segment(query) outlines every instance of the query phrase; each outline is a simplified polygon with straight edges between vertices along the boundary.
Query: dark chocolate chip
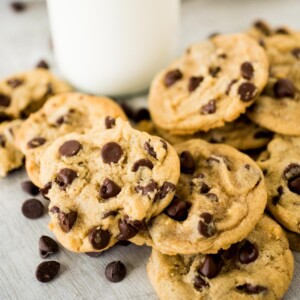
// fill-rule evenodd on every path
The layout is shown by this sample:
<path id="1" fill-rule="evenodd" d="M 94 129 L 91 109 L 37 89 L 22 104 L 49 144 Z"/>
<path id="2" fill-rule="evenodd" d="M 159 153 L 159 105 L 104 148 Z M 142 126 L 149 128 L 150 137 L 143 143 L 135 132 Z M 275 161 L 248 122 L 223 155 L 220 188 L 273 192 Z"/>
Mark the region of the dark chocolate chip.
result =
<path id="1" fill-rule="evenodd" d="M 209 74 L 213 77 L 217 77 L 218 73 L 222 70 L 221 69 L 218 65 L 217 67 L 210 67 L 209 70 Z"/>
<path id="2" fill-rule="evenodd" d="M 22 206 L 22 212 L 25 217 L 31 219 L 36 219 L 42 216 L 44 211 L 44 208 L 42 204 L 39 200 L 35 199 L 29 199 L 25 201 Z"/>
<path id="3" fill-rule="evenodd" d="M 296 177 L 288 181 L 288 187 L 290 191 L 299 195 L 300 195 L 300 176 L 298 177 Z"/>
<path id="4" fill-rule="evenodd" d="M 161 186 L 159 190 L 156 194 L 155 197 L 155 201 L 157 200 L 161 200 L 165 198 L 168 193 L 175 191 L 176 187 L 173 183 L 169 182 L 164 182 L 162 186 Z"/>
<path id="5" fill-rule="evenodd" d="M 294 57 L 298 59 L 300 59 L 300 48 L 294 48 L 291 52 Z"/>
<path id="6" fill-rule="evenodd" d="M 241 66 L 241 73 L 242 77 L 248 80 L 252 79 L 253 78 L 254 70 L 254 69 L 251 63 L 249 62 L 244 62 Z"/>
<path id="7" fill-rule="evenodd" d="M 271 139 L 274 135 L 274 133 L 273 132 L 261 129 L 262 130 L 260 130 L 256 132 L 255 131 L 254 138 L 257 139 Z"/>
<path id="8" fill-rule="evenodd" d="M 8 96 L 0 93 L 0 106 L 4 107 L 8 107 L 9 106 L 11 102 L 11 98 Z"/>
<path id="9" fill-rule="evenodd" d="M 244 285 L 237 286 L 237 289 L 244 292 L 248 294 L 259 294 L 259 293 L 267 291 L 267 288 L 259 285 L 244 284 Z"/>
<path id="10" fill-rule="evenodd" d="M 111 236 L 111 234 L 108 230 L 104 230 L 99 227 L 93 227 L 89 232 L 89 236 L 88 234 L 89 240 L 93 248 L 97 250 L 101 250 L 105 248 L 109 244 Z"/>
<path id="11" fill-rule="evenodd" d="M 77 219 L 77 212 L 73 211 L 68 212 L 70 213 L 58 212 L 58 216 L 59 222 L 61 229 L 65 232 L 69 232 L 73 227 Z"/>
<path id="12" fill-rule="evenodd" d="M 5 147 L 6 143 L 6 139 L 5 135 L 1 134 L 0 135 L 0 145 L 1 147 Z"/>
<path id="13" fill-rule="evenodd" d="M 59 126 L 63 124 L 68 122 L 68 115 L 62 115 L 64 116 L 59 116 L 61 117 L 57 118 L 56 123 L 57 126 Z"/>
<path id="14" fill-rule="evenodd" d="M 189 79 L 188 90 L 189 92 L 193 92 L 196 88 L 197 89 L 200 84 L 204 79 L 204 77 L 202 76 L 197 76 L 199 77 L 193 76 Z"/>
<path id="15" fill-rule="evenodd" d="M 23 84 L 23 80 L 16 78 L 12 78 L 7 80 L 7 84 L 13 88 L 14 89 Z"/>
<path id="16" fill-rule="evenodd" d="M 173 201 L 171 203 L 165 210 L 164 212 L 171 218 L 177 221 L 183 221 L 187 219 L 188 215 L 188 211 L 190 207 L 190 204 L 185 201 L 181 200 L 180 200 L 175 197 Z"/>
<path id="17" fill-rule="evenodd" d="M 288 79 L 282 78 L 281 78 L 277 80 L 273 87 L 273 91 L 276 98 L 286 98 L 284 97 L 290 98 L 294 98 L 295 96 L 295 87 L 293 83 L 293 82 Z"/>
<path id="18" fill-rule="evenodd" d="M 152 170 L 154 166 L 152 162 L 150 160 L 146 159 L 141 159 L 137 161 L 133 164 L 132 171 L 135 172 L 141 167 L 146 167 L 150 169 L 151 170 Z"/>
<path id="19" fill-rule="evenodd" d="M 235 79 L 234 80 L 230 80 L 232 81 L 228 84 L 226 91 L 225 90 L 226 95 L 230 95 L 229 94 L 233 85 L 237 82 L 239 81 Z"/>
<path id="20" fill-rule="evenodd" d="M 254 23 L 254 27 L 255 27 L 262 33 L 267 36 L 270 36 L 272 33 L 272 29 L 263 21 L 259 20 Z"/>
<path id="21" fill-rule="evenodd" d="M 101 150 L 103 162 L 108 164 L 112 163 L 116 163 L 119 161 L 123 154 L 123 151 L 120 145 L 115 142 L 109 142 L 103 146 L 102 150 Z"/>
<path id="22" fill-rule="evenodd" d="M 125 113 L 129 119 L 133 120 L 134 118 L 135 113 L 133 109 L 125 103 L 122 103 L 121 106 Z"/>
<path id="23" fill-rule="evenodd" d="M 45 195 L 47 195 L 52 186 L 52 182 L 48 182 L 44 187 L 40 189 L 40 191 L 43 197 L 47 200 L 49 200 L 49 198 Z"/>
<path id="24" fill-rule="evenodd" d="M 105 118 L 105 125 L 107 129 L 110 129 L 114 127 L 115 125 L 115 119 L 111 117 L 110 118 L 109 116 Z"/>
<path id="25" fill-rule="evenodd" d="M 206 104 L 202 106 L 200 111 L 202 115 L 212 114 L 216 112 L 216 100 L 213 99 L 211 100 Z"/>
<path id="26" fill-rule="evenodd" d="M 151 119 L 150 114 L 148 110 L 149 109 L 143 108 L 140 109 L 135 113 L 134 118 L 134 122 L 138 123 L 139 122 L 143 120 L 149 120 Z"/>
<path id="27" fill-rule="evenodd" d="M 60 210 L 57 206 L 53 206 L 50 210 L 49 208 L 49 212 L 54 213 L 59 213 L 60 211 Z"/>
<path id="28" fill-rule="evenodd" d="M 209 192 L 211 188 L 205 183 L 203 183 L 205 182 L 201 183 L 201 186 L 199 190 L 200 194 L 205 194 Z"/>
<path id="29" fill-rule="evenodd" d="M 207 193 L 206 196 L 210 201 L 214 202 L 218 202 L 218 200 L 219 200 L 217 195 L 213 193 Z"/>
<path id="30" fill-rule="evenodd" d="M 162 140 L 160 140 L 162 144 L 164 149 L 167 151 L 168 147 L 168 145 L 166 141 L 161 139 Z"/>
<path id="31" fill-rule="evenodd" d="M 279 186 L 277 189 L 278 194 L 272 198 L 272 203 L 273 205 L 277 205 L 278 201 L 279 202 L 282 195 L 283 193 L 284 195 L 284 190 L 282 186 Z"/>
<path id="32" fill-rule="evenodd" d="M 102 255 L 104 253 L 102 252 L 85 252 L 86 255 L 90 257 L 96 258 Z"/>
<path id="33" fill-rule="evenodd" d="M 220 253 L 225 260 L 230 260 L 234 258 L 236 258 L 237 254 L 238 254 L 239 244 L 240 243 L 234 243 L 236 244 L 232 244 L 228 249 L 224 250 L 223 249 L 219 251 L 219 255 Z"/>
<path id="34" fill-rule="evenodd" d="M 59 147 L 59 151 L 60 155 L 64 156 L 69 157 L 76 155 L 82 148 L 82 144 L 75 140 L 70 140 L 68 141 L 67 141 Z"/>
<path id="35" fill-rule="evenodd" d="M 264 40 L 261 38 L 258 40 L 258 44 L 262 47 L 265 48 L 266 45 Z"/>
<path id="36" fill-rule="evenodd" d="M 48 256 L 53 254 L 57 252 L 59 249 L 57 242 L 51 238 L 47 236 L 41 236 L 39 240 L 39 252 L 41 257 L 43 258 L 47 258 Z"/>
<path id="37" fill-rule="evenodd" d="M 108 178 L 105 178 L 100 188 L 100 197 L 104 199 L 108 199 L 114 197 L 115 197 L 121 192 L 121 188 L 113 181 Z"/>
<path id="38" fill-rule="evenodd" d="M 65 168 L 60 170 L 55 180 L 58 185 L 59 185 L 60 189 L 64 190 L 78 177 L 76 172 L 74 170 L 67 168 Z"/>
<path id="39" fill-rule="evenodd" d="M 194 159 L 192 155 L 189 151 L 184 151 L 179 155 L 180 163 L 180 171 L 185 174 L 193 174 L 195 171 L 196 167 Z"/>
<path id="40" fill-rule="evenodd" d="M 114 245 L 124 246 L 125 247 L 130 245 L 132 243 L 130 241 L 124 240 L 120 240 Z"/>
<path id="41" fill-rule="evenodd" d="M 240 95 L 240 99 L 244 102 L 247 102 L 252 100 L 255 98 L 257 89 L 256 88 L 254 84 L 249 82 L 245 82 L 241 84 L 238 89 L 238 94 Z"/>
<path id="42" fill-rule="evenodd" d="M 155 152 L 153 147 L 151 146 L 149 142 L 145 142 L 144 147 L 144 148 L 149 154 L 150 155 L 155 158 L 157 158 L 156 152 Z"/>
<path id="43" fill-rule="evenodd" d="M 283 177 L 287 180 L 294 179 L 292 178 L 299 177 L 300 175 L 300 165 L 296 163 L 292 163 L 285 167 L 285 168 L 283 172 Z"/>
<path id="44" fill-rule="evenodd" d="M 221 257 L 218 255 L 209 254 L 207 255 L 206 255 L 205 259 L 201 266 L 199 266 L 198 271 L 200 273 L 204 276 L 210 279 L 215 277 L 218 275 L 222 268 L 223 264 Z"/>
<path id="45" fill-rule="evenodd" d="M 135 227 L 130 224 L 129 224 L 124 220 L 119 219 L 118 226 L 120 233 L 118 237 L 119 240 L 127 240 L 133 237 L 139 232 Z"/>
<path id="46" fill-rule="evenodd" d="M 32 139 L 27 143 L 27 146 L 30 148 L 36 148 L 46 143 L 46 139 L 42 137 L 36 137 Z"/>
<path id="47" fill-rule="evenodd" d="M 16 12 L 22 12 L 26 10 L 27 6 L 25 3 L 16 1 L 11 3 L 11 8 Z"/>
<path id="48" fill-rule="evenodd" d="M 215 226 L 213 220 L 213 216 L 210 214 L 206 212 L 200 215 L 201 220 L 199 221 L 198 226 L 198 230 L 201 235 L 205 237 L 210 237 L 214 235 L 216 231 Z"/>
<path id="49" fill-rule="evenodd" d="M 139 231 L 141 231 L 147 229 L 146 223 L 145 220 L 139 221 L 141 220 L 130 220 L 128 216 L 125 216 L 124 220 L 129 224 L 135 228 Z"/>
<path id="50" fill-rule="evenodd" d="M 244 244 L 240 249 L 239 254 L 239 261 L 243 264 L 248 264 L 255 261 L 257 258 L 259 254 L 259 253 L 258 249 L 256 245 L 246 240 Z"/>
<path id="51" fill-rule="evenodd" d="M 106 277 L 109 281 L 114 283 L 122 281 L 125 278 L 126 274 L 126 268 L 124 264 L 122 262 L 118 261 L 115 261 L 108 264 L 105 269 L 105 275 Z"/>
<path id="52" fill-rule="evenodd" d="M 165 76 L 164 81 L 165 86 L 168 87 L 172 86 L 176 81 L 180 80 L 183 76 L 183 75 L 179 69 L 169 71 Z"/>
<path id="53" fill-rule="evenodd" d="M 49 67 L 48 63 L 44 60 L 41 60 L 37 63 L 36 68 L 49 69 Z"/>
<path id="54" fill-rule="evenodd" d="M 209 286 L 209 285 L 202 277 L 198 275 L 198 277 L 197 275 L 194 279 L 194 288 L 199 291 L 200 291 L 204 288 Z"/>
<path id="55" fill-rule="evenodd" d="M 157 183 L 153 181 L 150 182 L 150 183 L 145 186 L 138 185 L 135 189 L 138 193 L 139 192 L 141 191 L 143 195 L 147 195 L 152 192 L 153 192 L 158 189 Z"/>
<path id="56" fill-rule="evenodd" d="M 60 263 L 59 263 L 55 261 L 45 261 L 38 265 L 37 269 L 36 270 L 36 277 L 39 281 L 44 283 L 48 282 L 52 280 L 56 277 L 59 272 L 60 268 Z"/>
<path id="57" fill-rule="evenodd" d="M 280 27 L 276 29 L 275 32 L 277 34 L 284 34 L 285 35 L 290 34 L 290 33 L 287 28 L 281 27 Z"/>
<path id="58" fill-rule="evenodd" d="M 22 186 L 23 191 L 33 196 L 34 196 L 38 195 L 40 191 L 38 187 L 34 185 L 31 181 L 25 181 L 21 183 L 21 188 Z"/>

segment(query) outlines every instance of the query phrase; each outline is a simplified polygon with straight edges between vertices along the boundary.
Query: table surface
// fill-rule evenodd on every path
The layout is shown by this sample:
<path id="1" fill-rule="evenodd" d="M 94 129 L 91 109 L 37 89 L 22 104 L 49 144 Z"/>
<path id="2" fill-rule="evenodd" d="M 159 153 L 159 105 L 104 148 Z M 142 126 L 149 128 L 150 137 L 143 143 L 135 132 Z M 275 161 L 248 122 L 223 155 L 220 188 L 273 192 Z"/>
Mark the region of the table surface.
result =
<path id="1" fill-rule="evenodd" d="M 42 261 L 38 253 L 38 240 L 41 235 L 53 236 L 46 226 L 48 219 L 47 213 L 40 219 L 31 221 L 24 218 L 21 212 L 22 202 L 29 197 L 20 189 L 20 182 L 27 178 L 24 170 L 14 172 L 0 181 L 0 300 L 13 299 L 40 299 L 117 299 L 158 299 L 147 278 L 145 267 L 151 250 L 146 247 L 139 247 L 132 245 L 126 247 L 118 246 L 111 249 L 98 258 L 91 258 L 83 254 L 74 254 L 61 248 L 59 254 L 49 258 L 59 261 L 61 265 L 61 271 L 57 279 L 47 284 L 40 283 L 35 278 L 35 268 Z M 300 1 L 296 0 L 221 0 L 183 0 L 181 41 L 178 51 L 182 51 L 188 44 L 202 39 L 214 32 L 232 32 L 245 30 L 253 21 L 259 18 L 265 19 L 275 25 L 286 24 L 296 28 L 300 27 L 299 21 Z M 32 68 L 42 58 L 46 59 L 51 65 L 53 70 L 57 72 L 51 50 L 46 5 L 42 2 L 32 2 L 26 11 L 18 14 L 11 11 L 7 1 L 0 0 L 0 78 L 15 72 Z M 114 260 L 121 260 L 127 267 L 128 275 L 123 282 L 115 284 L 109 282 L 105 279 L 104 272 L 106 264 Z M 298 283 L 300 278 L 300 254 L 295 253 L 295 274 L 293 282 L 284 299 L 299 299 L 300 291 Z M 146 96 L 141 96 L 129 100 L 136 106 L 146 105 Z M 46 201 L 42 200 L 45 205 Z"/>

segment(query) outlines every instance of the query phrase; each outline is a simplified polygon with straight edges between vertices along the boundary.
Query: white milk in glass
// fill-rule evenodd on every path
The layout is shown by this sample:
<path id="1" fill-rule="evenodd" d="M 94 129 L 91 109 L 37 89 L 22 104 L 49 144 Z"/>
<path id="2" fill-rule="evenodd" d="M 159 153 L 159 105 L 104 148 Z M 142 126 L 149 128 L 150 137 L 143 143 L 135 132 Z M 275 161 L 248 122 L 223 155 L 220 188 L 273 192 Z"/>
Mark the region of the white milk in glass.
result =
<path id="1" fill-rule="evenodd" d="M 180 11 L 180 0 L 48 0 L 48 6 L 55 56 L 58 67 L 62 73 L 77 89 L 94 94 L 103 94 L 116 96 L 136 93 L 146 89 L 156 72 L 166 65 L 172 59 L 176 49 L 179 29 Z"/>

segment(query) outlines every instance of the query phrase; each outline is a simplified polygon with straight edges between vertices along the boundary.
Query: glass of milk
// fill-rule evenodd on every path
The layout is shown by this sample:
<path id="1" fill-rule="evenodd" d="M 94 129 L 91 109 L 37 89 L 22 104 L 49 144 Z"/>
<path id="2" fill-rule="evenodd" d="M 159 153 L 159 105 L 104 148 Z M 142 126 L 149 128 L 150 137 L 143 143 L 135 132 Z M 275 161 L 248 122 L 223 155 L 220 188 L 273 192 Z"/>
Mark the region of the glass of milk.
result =
<path id="1" fill-rule="evenodd" d="M 90 93 L 117 96 L 132 94 L 144 91 L 149 85 L 155 73 L 167 64 L 172 59 L 177 46 L 180 21 L 180 0 L 47 0 L 55 56 L 59 70 L 71 84 L 78 89 Z"/>

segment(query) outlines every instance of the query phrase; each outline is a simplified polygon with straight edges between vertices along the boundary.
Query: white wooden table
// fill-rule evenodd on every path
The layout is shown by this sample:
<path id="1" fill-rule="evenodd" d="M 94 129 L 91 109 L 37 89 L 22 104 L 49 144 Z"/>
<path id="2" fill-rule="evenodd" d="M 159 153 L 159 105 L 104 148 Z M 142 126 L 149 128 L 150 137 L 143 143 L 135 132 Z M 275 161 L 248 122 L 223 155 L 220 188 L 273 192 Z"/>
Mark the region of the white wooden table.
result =
<path id="1" fill-rule="evenodd" d="M 137 247 L 133 245 L 126 247 L 117 246 L 98 258 L 91 258 L 83 254 L 77 255 L 61 249 L 59 254 L 49 259 L 58 260 L 62 265 L 59 277 L 46 285 L 35 280 L 35 268 L 43 260 L 39 257 L 38 248 L 38 240 L 41 235 L 52 235 L 47 228 L 48 217 L 46 213 L 43 217 L 37 220 L 26 220 L 21 213 L 21 206 L 24 200 L 30 198 L 20 189 L 20 182 L 26 179 L 25 171 L 16 171 L 6 178 L 0 181 L 0 300 L 13 299 L 31 300 L 72 299 L 158 299 L 147 278 L 145 267 L 150 251 L 147 247 Z M 246 29 L 248 25 L 258 18 L 266 19 L 275 25 L 286 24 L 300 29 L 300 0 L 293 0 L 183 0 L 181 44 L 178 50 L 180 52 L 190 43 L 204 38 L 213 32 L 225 32 L 240 31 Z M 50 38 L 46 8 L 43 2 L 31 4 L 27 11 L 17 14 L 10 10 L 6 0 L 0 0 L 0 78 L 17 71 L 21 71 L 32 68 L 41 58 L 46 59 L 57 72 L 49 44 Z M 127 266 L 128 274 L 124 281 L 116 284 L 110 283 L 105 279 L 104 272 L 106 264 L 114 260 L 121 260 Z M 295 254 L 296 264 L 294 279 L 285 299 L 300 299 L 299 281 L 300 277 L 300 254 Z M 136 105 L 146 105 L 145 96 L 130 100 Z"/>

